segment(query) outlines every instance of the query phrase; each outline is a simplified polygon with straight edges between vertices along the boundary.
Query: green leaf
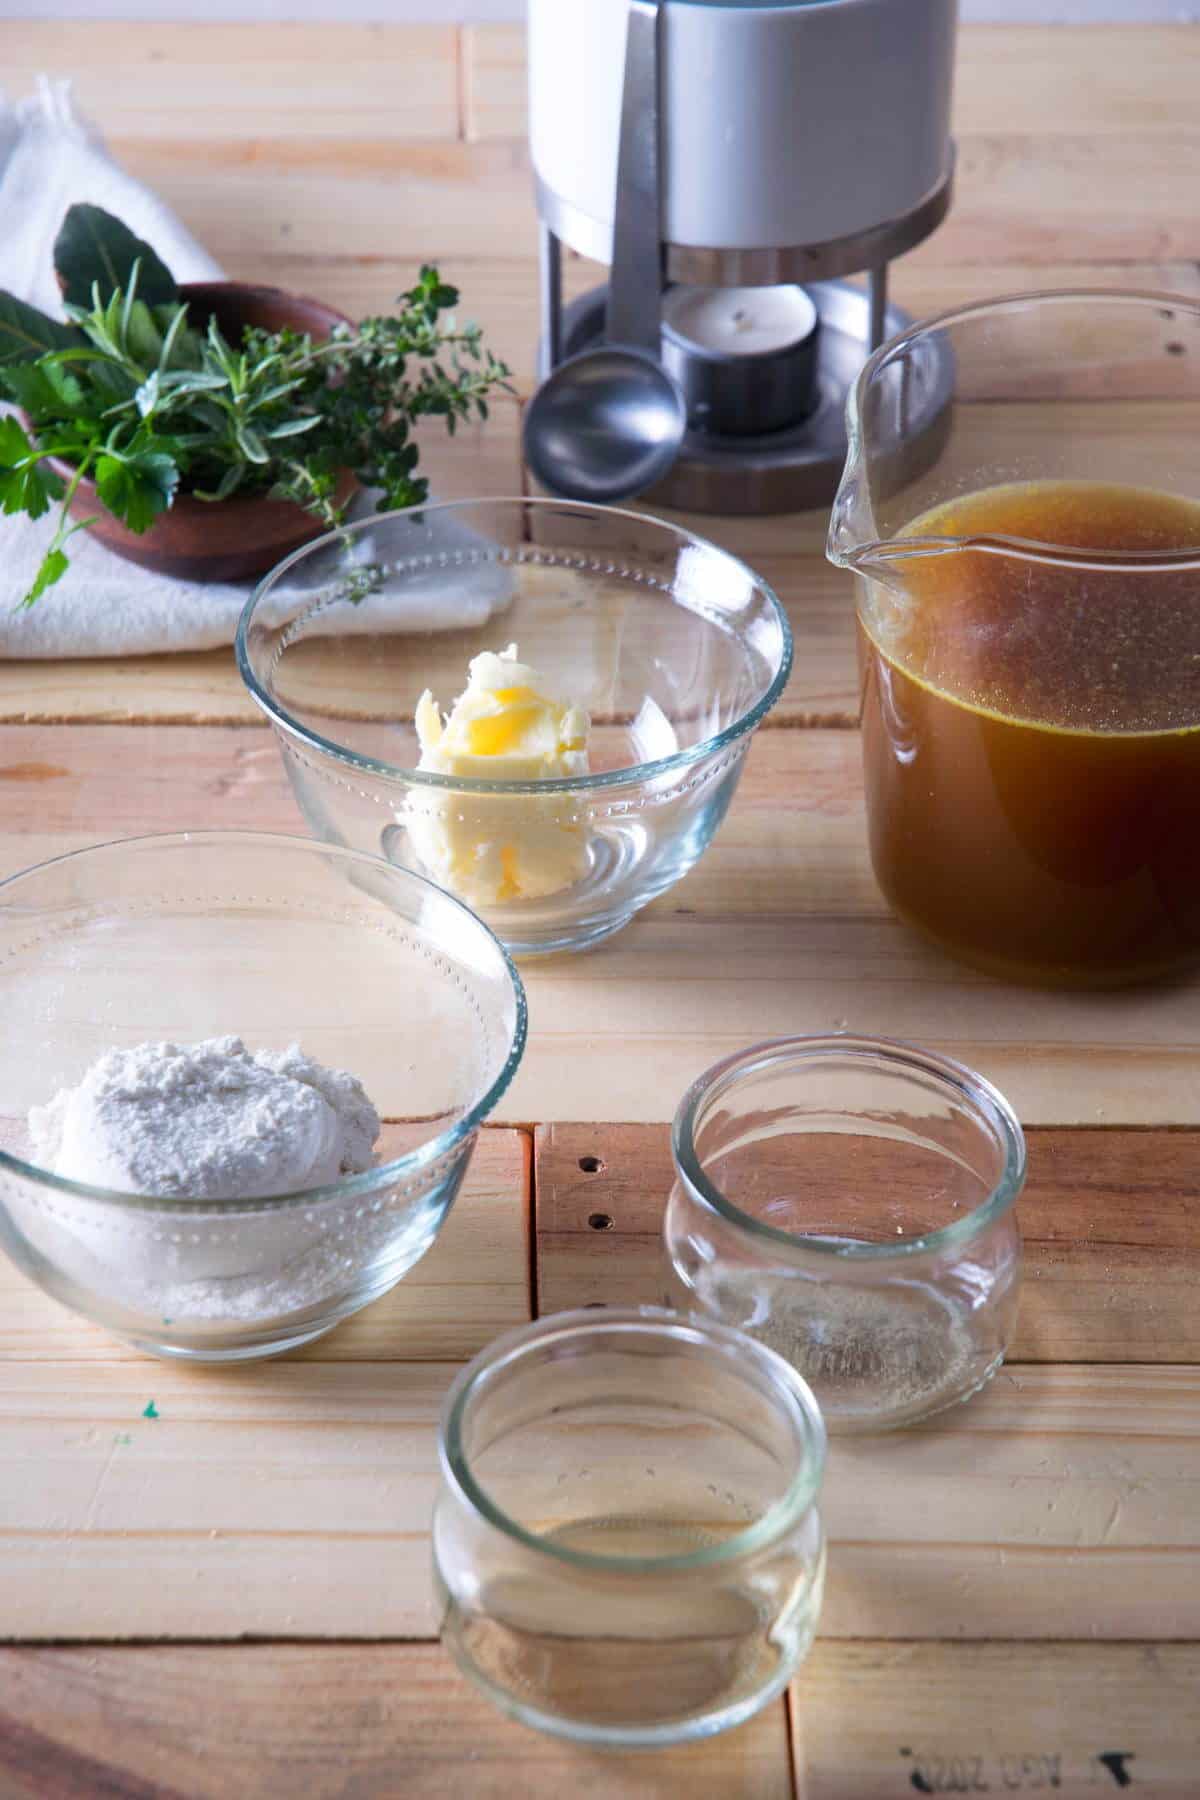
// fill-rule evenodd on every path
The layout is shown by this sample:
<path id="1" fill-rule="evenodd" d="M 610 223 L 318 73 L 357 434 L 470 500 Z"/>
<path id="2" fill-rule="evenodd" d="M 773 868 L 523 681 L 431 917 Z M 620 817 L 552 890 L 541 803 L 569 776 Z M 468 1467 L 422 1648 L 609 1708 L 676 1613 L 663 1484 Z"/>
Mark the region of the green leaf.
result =
<path id="1" fill-rule="evenodd" d="M 164 335 L 159 360 L 159 371 L 166 373 L 177 356 L 185 366 L 197 363 L 200 353 L 200 340 L 186 329 L 187 307 L 184 302 L 171 306 L 158 306 L 154 313 L 155 321 Z"/>
<path id="2" fill-rule="evenodd" d="M 9 515 L 24 513 L 35 520 L 48 510 L 52 500 L 62 492 L 62 484 L 52 471 L 38 460 L 38 451 L 14 416 L 0 418 L 0 510 Z"/>
<path id="3" fill-rule="evenodd" d="M 0 371 L 0 385 L 37 424 L 60 420 L 86 408 L 83 386 L 65 370 L 58 367 L 46 357 L 38 362 L 11 365 Z"/>
<path id="4" fill-rule="evenodd" d="M 236 439 L 239 447 L 248 461 L 260 465 L 265 464 L 270 460 L 269 453 L 258 435 L 249 427 L 239 423 L 236 428 Z"/>
<path id="5" fill-rule="evenodd" d="M 142 299 L 136 299 L 125 311 L 122 321 L 124 345 L 135 361 L 148 366 L 157 367 L 163 347 L 163 338 L 156 324 L 149 306 Z"/>
<path id="6" fill-rule="evenodd" d="M 169 371 L 160 377 L 160 391 L 164 394 L 181 395 L 226 389 L 228 384 L 223 376 L 202 370 L 178 369 Z"/>
<path id="7" fill-rule="evenodd" d="M 219 501 L 230 497 L 242 483 L 246 474 L 245 464 L 237 463 L 227 468 L 215 490 L 203 492 L 197 491 L 196 497 L 204 500 Z"/>
<path id="8" fill-rule="evenodd" d="M 144 532 L 171 503 L 179 477 L 178 468 L 171 457 L 161 452 L 144 451 L 126 455 L 104 454 L 96 462 L 95 477 L 98 492 L 107 509 L 136 532 Z"/>
<path id="9" fill-rule="evenodd" d="M 33 583 L 23 598 L 21 605 L 26 608 L 32 606 L 45 591 L 59 580 L 69 567 L 69 560 L 60 548 L 52 548 L 43 559 Z"/>
<path id="10" fill-rule="evenodd" d="M 0 466 L 11 468 L 23 459 L 34 453 L 34 446 L 17 418 L 9 415 L 0 418 Z"/>
<path id="11" fill-rule="evenodd" d="M 140 260 L 138 292 L 143 301 L 153 306 L 178 299 L 178 290 L 173 276 L 148 243 L 140 239 L 115 216 L 95 205 L 77 204 L 70 207 L 54 244 L 54 266 L 65 300 L 87 309 L 93 305 L 93 287 L 98 290 L 98 305 L 104 305 L 115 292 L 129 289 L 134 264 Z"/>
<path id="12" fill-rule="evenodd" d="M 271 441 L 304 433 L 321 424 L 319 416 L 311 415 L 282 423 L 267 430 L 265 436 Z"/>
<path id="13" fill-rule="evenodd" d="M 83 341 L 80 333 L 72 327 L 58 322 L 4 290 L 0 290 L 0 366 L 35 360 L 48 351 L 77 346 Z"/>

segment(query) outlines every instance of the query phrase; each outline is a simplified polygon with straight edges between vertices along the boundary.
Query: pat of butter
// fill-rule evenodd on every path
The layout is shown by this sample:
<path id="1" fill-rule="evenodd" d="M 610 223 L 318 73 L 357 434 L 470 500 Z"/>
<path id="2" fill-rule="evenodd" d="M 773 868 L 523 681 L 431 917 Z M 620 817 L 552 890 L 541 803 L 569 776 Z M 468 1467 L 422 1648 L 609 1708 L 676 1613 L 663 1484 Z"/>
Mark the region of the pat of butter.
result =
<path id="1" fill-rule="evenodd" d="M 472 905 L 482 906 L 547 896 L 580 880 L 589 866 L 585 802 L 575 795 L 481 795 L 431 792 L 413 795 L 408 826 L 412 846 L 431 877 Z M 415 722 L 421 749 L 418 769 L 449 777 L 534 783 L 588 773 L 587 739 L 591 721 L 582 707 L 563 703 L 547 693 L 541 674 L 517 660 L 517 646 L 511 644 L 502 654 L 484 653 L 470 661 L 467 686 L 445 718 L 427 689 L 416 707 Z"/>

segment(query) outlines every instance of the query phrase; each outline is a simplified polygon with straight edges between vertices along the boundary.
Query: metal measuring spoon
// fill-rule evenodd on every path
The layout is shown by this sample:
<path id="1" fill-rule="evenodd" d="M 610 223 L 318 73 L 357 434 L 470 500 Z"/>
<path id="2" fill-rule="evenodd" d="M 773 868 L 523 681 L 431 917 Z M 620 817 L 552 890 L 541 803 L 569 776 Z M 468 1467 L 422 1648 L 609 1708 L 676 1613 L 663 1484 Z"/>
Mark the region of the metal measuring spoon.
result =
<path id="1" fill-rule="evenodd" d="M 571 357 L 549 375 L 527 407 L 523 430 L 524 454 L 531 471 L 546 489 L 571 498 L 601 503 L 624 499 L 645 491 L 668 472 L 679 452 L 687 425 L 686 406 L 677 384 L 658 361 L 660 341 L 661 262 L 658 41 L 661 0 L 629 0 L 612 253 L 605 344 Z"/>

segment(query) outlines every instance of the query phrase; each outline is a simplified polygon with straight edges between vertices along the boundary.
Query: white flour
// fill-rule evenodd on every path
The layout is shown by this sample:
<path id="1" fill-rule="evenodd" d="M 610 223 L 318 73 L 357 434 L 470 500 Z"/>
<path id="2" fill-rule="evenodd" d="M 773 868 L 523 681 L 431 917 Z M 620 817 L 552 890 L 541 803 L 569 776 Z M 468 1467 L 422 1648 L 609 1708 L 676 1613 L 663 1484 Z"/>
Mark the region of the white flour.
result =
<path id="1" fill-rule="evenodd" d="M 76 1088 L 60 1090 L 46 1106 L 30 1110 L 29 1124 L 34 1160 L 54 1172 L 87 1184 L 147 1195 L 196 1199 L 251 1199 L 316 1187 L 370 1167 L 381 1121 L 359 1082 L 345 1071 L 325 1069 L 293 1046 L 282 1052 L 249 1052 L 237 1037 L 207 1039 L 190 1048 L 159 1041 L 111 1051 L 92 1065 Z"/>
<path id="2" fill-rule="evenodd" d="M 31 1243 L 58 1271 L 114 1303 L 162 1321 L 269 1321 L 316 1305 L 345 1291 L 372 1256 L 387 1248 L 398 1227 L 381 1198 L 335 1199 L 246 1214 L 204 1210 L 204 1201 L 256 1199 L 321 1186 L 370 1167 L 381 1121 L 360 1083 L 352 1075 L 317 1064 L 296 1046 L 280 1052 L 250 1052 L 233 1036 L 189 1046 L 157 1042 L 108 1053 L 90 1067 L 79 1084 L 29 1112 L 32 1161 L 78 1181 L 153 1196 L 166 1204 L 144 1210 L 64 1195 L 22 1203 L 20 1225 Z"/>

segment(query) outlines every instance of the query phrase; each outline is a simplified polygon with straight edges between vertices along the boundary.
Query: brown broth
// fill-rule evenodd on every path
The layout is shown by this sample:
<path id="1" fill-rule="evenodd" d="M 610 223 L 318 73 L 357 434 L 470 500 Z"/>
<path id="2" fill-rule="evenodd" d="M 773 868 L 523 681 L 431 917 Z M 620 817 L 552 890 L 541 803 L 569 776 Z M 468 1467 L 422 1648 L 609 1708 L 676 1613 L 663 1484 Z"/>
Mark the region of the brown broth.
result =
<path id="1" fill-rule="evenodd" d="M 969 961 L 1019 979 L 1096 986 L 1151 977 L 1200 965 L 1200 576 L 1190 569 L 1081 568 L 964 548 L 898 565 L 902 593 L 869 582 L 860 624 L 865 769 L 872 856 L 879 883 L 897 912 Z M 985 489 L 929 511 L 906 528 L 905 537 L 1010 537 L 1107 554 L 1160 554 L 1200 546 L 1200 505 L 1158 491 L 1091 483 L 1039 482 Z"/>

